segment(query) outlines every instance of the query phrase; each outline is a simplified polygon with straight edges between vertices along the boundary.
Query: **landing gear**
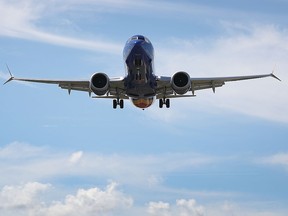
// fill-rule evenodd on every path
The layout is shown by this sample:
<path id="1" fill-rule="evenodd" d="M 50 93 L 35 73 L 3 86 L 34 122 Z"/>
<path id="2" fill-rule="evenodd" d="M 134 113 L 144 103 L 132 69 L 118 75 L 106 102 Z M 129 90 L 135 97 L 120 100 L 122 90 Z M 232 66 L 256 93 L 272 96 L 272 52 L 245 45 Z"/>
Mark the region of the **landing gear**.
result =
<path id="1" fill-rule="evenodd" d="M 170 99 L 164 99 L 166 98 L 162 99 L 159 99 L 159 108 L 163 108 L 164 103 L 166 106 L 166 108 L 170 108 Z"/>
<path id="2" fill-rule="evenodd" d="M 114 99 L 113 102 L 113 109 L 116 109 L 119 104 L 120 109 L 123 109 L 124 107 L 124 103 L 123 99 L 118 100 L 120 99 Z"/>

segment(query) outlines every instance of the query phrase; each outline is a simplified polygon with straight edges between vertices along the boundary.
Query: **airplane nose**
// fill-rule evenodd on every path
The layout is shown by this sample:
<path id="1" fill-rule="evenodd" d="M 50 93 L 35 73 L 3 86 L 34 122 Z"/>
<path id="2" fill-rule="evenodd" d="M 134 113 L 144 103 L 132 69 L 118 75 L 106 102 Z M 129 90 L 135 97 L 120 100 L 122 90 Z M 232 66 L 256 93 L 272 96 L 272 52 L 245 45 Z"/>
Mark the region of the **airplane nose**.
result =
<path id="1" fill-rule="evenodd" d="M 143 41 L 141 40 L 135 40 L 134 43 L 136 45 L 142 45 L 143 43 Z"/>
<path id="2" fill-rule="evenodd" d="M 138 51 L 143 49 L 143 43 L 144 45 L 143 41 L 139 40 L 138 40 L 134 42 L 133 50 L 137 52 Z"/>

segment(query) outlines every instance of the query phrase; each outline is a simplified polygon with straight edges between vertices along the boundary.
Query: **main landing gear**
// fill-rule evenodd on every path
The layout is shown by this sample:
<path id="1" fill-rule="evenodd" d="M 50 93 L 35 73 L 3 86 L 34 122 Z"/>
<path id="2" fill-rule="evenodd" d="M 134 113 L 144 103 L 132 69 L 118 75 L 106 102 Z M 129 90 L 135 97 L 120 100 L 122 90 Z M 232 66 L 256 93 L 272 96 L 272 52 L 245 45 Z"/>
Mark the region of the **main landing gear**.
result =
<path id="1" fill-rule="evenodd" d="M 120 109 L 123 109 L 124 107 L 124 103 L 123 99 L 114 99 L 113 102 L 113 109 L 116 109 L 119 104 Z"/>
<path id="2" fill-rule="evenodd" d="M 162 99 L 159 99 L 159 108 L 163 108 L 163 105 L 166 105 L 166 108 L 170 108 L 170 99 L 164 99 L 166 98 Z"/>

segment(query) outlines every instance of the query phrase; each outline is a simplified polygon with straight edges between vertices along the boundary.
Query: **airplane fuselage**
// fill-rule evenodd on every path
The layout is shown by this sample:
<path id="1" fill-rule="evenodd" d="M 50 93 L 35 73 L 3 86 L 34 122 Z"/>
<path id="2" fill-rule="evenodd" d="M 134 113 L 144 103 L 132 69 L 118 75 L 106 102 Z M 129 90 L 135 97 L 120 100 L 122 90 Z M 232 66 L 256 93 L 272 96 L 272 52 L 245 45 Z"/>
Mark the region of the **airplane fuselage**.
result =
<path id="1" fill-rule="evenodd" d="M 146 37 L 139 35 L 135 35 L 128 40 L 124 48 L 123 52 L 124 62 L 125 60 L 126 78 L 125 83 L 126 89 L 126 93 L 136 107 L 143 108 L 141 109 L 148 108 L 153 103 L 156 93 L 156 85 L 157 87 L 156 78 L 154 74 L 154 49 L 150 41 Z"/>

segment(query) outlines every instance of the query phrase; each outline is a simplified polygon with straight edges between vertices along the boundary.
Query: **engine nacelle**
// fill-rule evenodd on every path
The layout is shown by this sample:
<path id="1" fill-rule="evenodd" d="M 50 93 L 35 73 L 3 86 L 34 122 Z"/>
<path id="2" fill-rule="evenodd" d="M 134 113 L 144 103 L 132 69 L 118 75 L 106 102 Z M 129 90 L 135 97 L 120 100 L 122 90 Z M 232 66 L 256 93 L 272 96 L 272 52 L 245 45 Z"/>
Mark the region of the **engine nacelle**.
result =
<path id="1" fill-rule="evenodd" d="M 104 73 L 96 73 L 92 75 L 90 82 L 90 86 L 89 86 L 91 90 L 92 91 L 97 95 L 101 96 L 107 93 L 107 92 L 109 88 L 109 77 Z"/>
<path id="2" fill-rule="evenodd" d="M 187 93 L 187 91 L 189 91 L 191 87 L 191 83 L 189 74 L 181 71 L 182 72 L 178 72 L 173 75 L 171 82 L 172 89 L 178 94 L 182 94 L 180 95 Z"/>

